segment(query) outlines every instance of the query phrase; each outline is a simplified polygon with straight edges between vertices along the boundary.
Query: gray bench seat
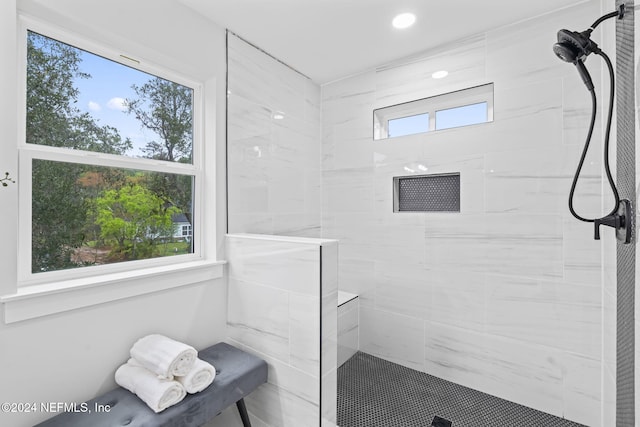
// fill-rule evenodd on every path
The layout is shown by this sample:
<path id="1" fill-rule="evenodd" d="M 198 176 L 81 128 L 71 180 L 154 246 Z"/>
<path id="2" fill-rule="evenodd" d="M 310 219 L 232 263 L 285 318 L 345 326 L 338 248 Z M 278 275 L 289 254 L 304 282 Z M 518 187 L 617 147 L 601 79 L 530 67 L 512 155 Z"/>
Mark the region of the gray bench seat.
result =
<path id="1" fill-rule="evenodd" d="M 113 427 L 118 426 L 141 427 L 194 427 L 204 425 L 229 406 L 236 403 L 245 427 L 250 427 L 250 425 L 243 398 L 267 381 L 267 365 L 265 361 L 225 343 L 218 343 L 199 352 L 198 357 L 212 364 L 216 369 L 217 374 L 212 384 L 202 392 L 188 395 L 179 403 L 157 414 L 135 395 L 125 389 L 119 387 L 87 402 L 87 407 L 92 412 L 65 412 L 37 425 L 49 427 Z M 109 412 L 95 412 L 96 405 L 109 406 Z"/>

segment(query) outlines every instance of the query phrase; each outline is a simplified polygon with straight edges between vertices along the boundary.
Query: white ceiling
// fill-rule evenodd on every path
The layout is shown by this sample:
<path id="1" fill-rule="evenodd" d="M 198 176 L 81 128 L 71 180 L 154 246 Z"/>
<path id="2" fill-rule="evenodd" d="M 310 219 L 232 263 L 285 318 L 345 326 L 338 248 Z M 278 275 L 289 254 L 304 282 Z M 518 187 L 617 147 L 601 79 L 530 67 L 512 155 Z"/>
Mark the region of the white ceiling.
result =
<path id="1" fill-rule="evenodd" d="M 587 1 L 583 0 L 439 0 L 190 0 L 178 0 L 221 26 L 228 29 L 321 84 L 357 73 L 424 50 L 471 35 Z M 414 12 L 417 16 L 416 25 L 406 30 L 397 30 L 391 26 L 391 19 L 400 12 Z"/>

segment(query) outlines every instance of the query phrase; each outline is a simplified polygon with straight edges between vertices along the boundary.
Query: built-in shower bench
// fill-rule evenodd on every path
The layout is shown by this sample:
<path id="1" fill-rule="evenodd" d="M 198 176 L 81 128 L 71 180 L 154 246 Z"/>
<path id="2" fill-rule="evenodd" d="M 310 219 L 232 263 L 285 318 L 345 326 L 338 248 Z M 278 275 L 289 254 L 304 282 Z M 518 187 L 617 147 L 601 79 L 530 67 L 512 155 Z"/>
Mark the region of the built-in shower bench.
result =
<path id="1" fill-rule="evenodd" d="M 243 398 L 267 381 L 267 365 L 265 361 L 225 343 L 220 343 L 200 351 L 197 357 L 212 364 L 216 369 L 216 376 L 212 384 L 202 392 L 188 395 L 179 403 L 159 413 L 155 413 L 145 403 L 132 393 L 120 387 L 86 402 L 87 412 L 65 412 L 37 425 L 45 427 L 111 427 L 116 426 L 143 427 L 158 427 L 162 426 L 181 427 L 202 426 L 219 414 L 225 409 L 235 403 L 245 427 L 251 426 Z M 93 408 L 109 408 L 109 411 L 98 412 Z M 78 409 L 84 406 L 78 405 Z"/>

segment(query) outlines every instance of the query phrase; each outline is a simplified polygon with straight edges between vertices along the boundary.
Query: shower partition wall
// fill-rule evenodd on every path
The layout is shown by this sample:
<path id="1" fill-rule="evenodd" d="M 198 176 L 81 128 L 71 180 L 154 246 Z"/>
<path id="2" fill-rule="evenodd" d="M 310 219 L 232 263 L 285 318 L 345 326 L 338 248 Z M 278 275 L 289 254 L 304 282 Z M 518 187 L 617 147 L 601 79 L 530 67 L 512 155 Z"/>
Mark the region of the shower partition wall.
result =
<path id="1" fill-rule="evenodd" d="M 230 233 L 253 233 L 313 237 L 320 237 L 320 123 L 320 87 L 306 77 L 232 33 L 227 32 L 228 65 L 227 122 L 228 227 Z"/>
<path id="2" fill-rule="evenodd" d="M 293 427 L 304 426 L 335 427 L 336 418 L 337 318 L 337 242 L 332 240 L 249 234 L 229 234 L 226 240 L 226 258 L 229 263 L 227 342 L 266 360 L 269 369 L 268 382 L 245 398 L 249 412 L 265 426 L 278 427 Z"/>

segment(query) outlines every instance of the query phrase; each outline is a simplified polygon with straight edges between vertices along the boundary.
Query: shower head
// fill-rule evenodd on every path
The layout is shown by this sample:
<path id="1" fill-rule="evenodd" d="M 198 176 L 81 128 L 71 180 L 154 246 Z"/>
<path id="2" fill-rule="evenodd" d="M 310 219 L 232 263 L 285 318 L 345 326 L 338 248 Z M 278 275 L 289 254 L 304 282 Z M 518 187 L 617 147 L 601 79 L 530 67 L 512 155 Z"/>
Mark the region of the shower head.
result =
<path id="1" fill-rule="evenodd" d="M 622 18 L 625 12 L 625 7 L 622 3 L 616 11 L 612 12 L 601 17 L 594 22 L 587 30 L 580 32 L 563 29 L 559 30 L 557 34 L 557 42 L 553 46 L 553 50 L 557 57 L 566 62 L 572 63 L 576 66 L 583 81 L 589 90 L 593 90 L 593 84 L 590 76 L 583 62 L 589 54 L 593 53 L 600 54 L 601 51 L 597 44 L 591 40 L 590 36 L 594 29 L 602 22 L 607 19 L 615 17 Z"/>
<path id="2" fill-rule="evenodd" d="M 557 57 L 566 62 L 574 63 L 578 60 L 583 60 L 591 53 L 598 50 L 597 45 L 590 39 L 591 29 L 582 32 L 578 32 L 562 29 L 557 32 L 557 38 L 558 42 L 553 45 L 553 50 Z"/>
<path id="3" fill-rule="evenodd" d="M 553 45 L 553 50 L 557 57 L 566 62 L 572 63 L 576 66 L 579 73 L 588 90 L 591 91 L 594 87 L 590 76 L 583 62 L 588 55 L 593 52 L 601 52 L 597 44 L 590 39 L 591 29 L 586 30 L 582 32 L 576 32 L 562 29 L 557 32 L 558 42 Z"/>

